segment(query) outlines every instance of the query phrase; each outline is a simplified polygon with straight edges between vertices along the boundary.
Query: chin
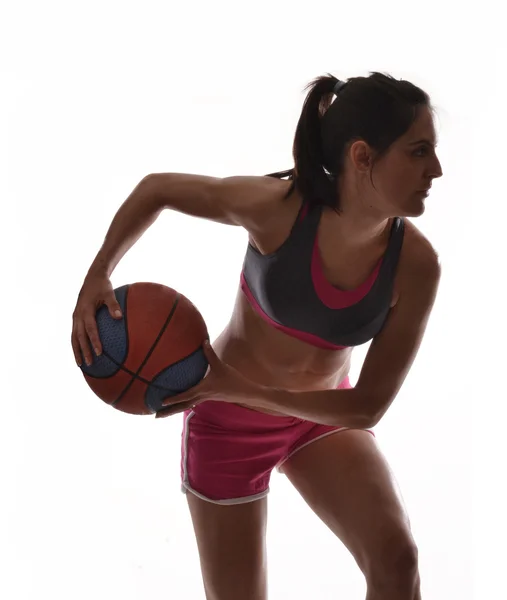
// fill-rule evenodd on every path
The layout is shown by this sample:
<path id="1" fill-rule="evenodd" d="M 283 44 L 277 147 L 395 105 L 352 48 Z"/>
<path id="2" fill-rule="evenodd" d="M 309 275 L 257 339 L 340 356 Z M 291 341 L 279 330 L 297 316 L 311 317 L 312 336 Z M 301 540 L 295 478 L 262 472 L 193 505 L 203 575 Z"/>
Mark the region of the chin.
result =
<path id="1" fill-rule="evenodd" d="M 418 217 L 424 214 L 426 207 L 424 201 L 417 202 L 413 202 L 409 205 L 405 205 L 400 211 L 399 217 Z"/>
<path id="2" fill-rule="evenodd" d="M 423 215 L 425 211 L 425 207 L 424 203 L 422 203 L 418 210 L 413 212 L 410 216 L 417 217 Z"/>

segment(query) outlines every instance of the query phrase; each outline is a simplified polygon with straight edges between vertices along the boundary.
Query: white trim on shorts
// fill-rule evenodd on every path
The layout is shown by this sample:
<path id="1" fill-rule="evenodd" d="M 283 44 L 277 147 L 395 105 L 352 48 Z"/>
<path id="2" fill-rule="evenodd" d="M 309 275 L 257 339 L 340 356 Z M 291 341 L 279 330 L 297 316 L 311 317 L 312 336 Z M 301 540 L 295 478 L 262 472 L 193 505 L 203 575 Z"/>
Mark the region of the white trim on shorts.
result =
<path id="1" fill-rule="evenodd" d="M 319 436 L 314 438 L 302 445 L 297 448 L 276 465 L 276 469 L 279 473 L 283 473 L 282 466 L 285 462 L 303 448 L 316 441 L 332 434 L 340 432 L 351 428 L 347 427 L 341 427 L 343 428 L 336 429 L 325 433 Z"/>
<path id="2" fill-rule="evenodd" d="M 267 496 L 270 490 L 269 485 L 267 489 L 257 494 L 243 497 L 217 500 L 211 499 L 203 495 L 195 490 L 190 486 L 188 478 L 187 461 L 188 451 L 187 453 L 189 431 L 188 422 L 195 415 L 195 411 L 191 411 L 184 421 L 184 430 L 183 459 L 183 481 L 181 485 L 181 492 L 185 494 L 189 491 L 201 499 L 215 504 L 224 505 L 231 505 L 247 503 L 261 499 Z"/>
<path id="3" fill-rule="evenodd" d="M 187 462 L 187 449 L 189 430 L 188 423 L 192 416 L 196 413 L 192 410 L 185 420 L 184 425 L 185 438 L 184 441 L 183 466 L 184 468 L 183 481 L 181 485 L 181 492 L 185 494 L 189 491 L 198 497 L 202 499 L 215 504 L 228 505 L 242 504 L 258 500 L 267 496 L 270 490 L 269 485 L 266 490 L 257 494 L 243 497 L 227 499 L 215 500 L 209 498 L 199 493 L 191 487 L 188 480 Z M 343 431 L 353 429 L 349 427 L 342 427 L 325 433 L 310 440 L 293 451 L 280 462 L 275 467 L 278 472 L 284 474 L 282 466 L 286 461 L 297 453 L 301 449 L 318 440 L 333 434 L 339 433 Z M 366 429 L 370 434 L 374 433 L 370 429 Z"/>

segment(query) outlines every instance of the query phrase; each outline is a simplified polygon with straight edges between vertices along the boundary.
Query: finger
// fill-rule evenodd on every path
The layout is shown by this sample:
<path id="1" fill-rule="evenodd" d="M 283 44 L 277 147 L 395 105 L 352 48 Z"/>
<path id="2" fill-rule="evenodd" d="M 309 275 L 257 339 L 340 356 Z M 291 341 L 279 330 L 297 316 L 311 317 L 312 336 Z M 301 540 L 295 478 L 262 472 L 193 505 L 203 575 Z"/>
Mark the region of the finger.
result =
<path id="1" fill-rule="evenodd" d="M 175 406 L 179 405 L 183 403 L 188 403 L 197 401 L 198 395 L 194 392 L 193 394 L 190 390 L 165 399 L 162 402 L 162 406 L 167 407 Z"/>
<path id="2" fill-rule="evenodd" d="M 84 323 L 80 320 L 78 320 L 77 327 L 77 337 L 79 344 L 80 350 L 85 361 L 88 366 L 92 364 L 91 351 L 88 338 L 86 334 Z"/>
<path id="3" fill-rule="evenodd" d="M 217 368 L 217 366 L 221 366 L 221 362 L 211 345 L 209 340 L 205 340 L 203 344 L 203 350 L 206 357 L 211 367 Z"/>
<path id="4" fill-rule="evenodd" d="M 163 418 L 174 415 L 195 407 L 196 403 L 193 401 L 189 401 L 187 402 L 181 403 L 161 409 L 156 412 L 155 418 Z"/>
<path id="5" fill-rule="evenodd" d="M 121 307 L 116 298 L 114 293 L 106 299 L 106 304 L 109 310 L 110 314 L 114 319 L 118 319 L 122 318 L 122 312 Z"/>
<path id="6" fill-rule="evenodd" d="M 80 351 L 80 347 L 77 335 L 76 325 L 76 321 L 74 319 L 71 337 L 71 343 L 75 359 L 78 366 L 81 366 L 82 362 L 82 359 Z"/>
<path id="7" fill-rule="evenodd" d="M 85 315 L 84 321 L 86 332 L 91 343 L 96 355 L 99 356 L 102 352 L 102 347 L 97 327 L 95 316 Z"/>

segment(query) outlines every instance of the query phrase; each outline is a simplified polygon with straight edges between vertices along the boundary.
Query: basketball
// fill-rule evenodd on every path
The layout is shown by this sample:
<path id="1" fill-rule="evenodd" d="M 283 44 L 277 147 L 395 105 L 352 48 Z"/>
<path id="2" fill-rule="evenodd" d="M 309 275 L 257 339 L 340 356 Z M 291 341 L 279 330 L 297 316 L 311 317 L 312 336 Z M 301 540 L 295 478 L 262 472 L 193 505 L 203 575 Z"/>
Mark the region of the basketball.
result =
<path id="1" fill-rule="evenodd" d="M 93 361 L 89 367 L 83 360 L 81 367 L 85 380 L 93 392 L 106 403 L 123 412 L 138 415 L 155 414 L 162 406 L 162 401 L 197 385 L 207 371 L 208 363 L 201 346 L 208 337 L 207 327 L 201 314 L 191 301 L 182 294 L 164 285 L 148 282 L 137 282 L 114 289 L 123 314 L 122 319 L 113 319 L 106 305 L 99 308 L 96 314 L 97 327 L 103 350 L 99 357 L 92 353 Z"/>

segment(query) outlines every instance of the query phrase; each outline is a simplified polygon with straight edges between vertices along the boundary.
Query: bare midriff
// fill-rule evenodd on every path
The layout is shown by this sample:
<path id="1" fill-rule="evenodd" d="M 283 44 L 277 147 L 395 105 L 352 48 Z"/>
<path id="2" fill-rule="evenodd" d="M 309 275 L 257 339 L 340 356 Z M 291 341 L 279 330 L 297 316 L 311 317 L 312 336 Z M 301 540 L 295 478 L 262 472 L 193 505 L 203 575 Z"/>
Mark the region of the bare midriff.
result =
<path id="1" fill-rule="evenodd" d="M 336 388 L 349 372 L 350 366 L 351 348 L 336 350 L 329 350 L 318 348 L 273 328 L 254 312 L 243 292 L 239 290 L 230 322 L 213 344 L 216 353 L 222 360 L 239 371 L 246 377 L 266 386 L 292 390 L 305 391 Z M 254 409 L 271 414 L 282 415 L 274 411 L 258 408 Z"/>

